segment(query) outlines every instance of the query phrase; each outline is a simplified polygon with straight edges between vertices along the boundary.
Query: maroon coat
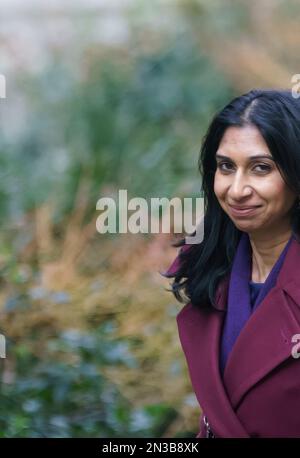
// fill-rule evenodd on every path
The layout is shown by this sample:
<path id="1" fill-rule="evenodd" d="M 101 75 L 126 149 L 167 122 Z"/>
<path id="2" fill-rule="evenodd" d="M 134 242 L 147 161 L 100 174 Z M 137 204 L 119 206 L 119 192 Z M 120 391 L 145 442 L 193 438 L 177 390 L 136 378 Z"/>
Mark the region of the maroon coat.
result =
<path id="1" fill-rule="evenodd" d="M 205 437 L 206 429 L 203 422 L 203 414 L 207 417 L 215 437 L 237 438 L 256 437 L 300 437 L 300 360 L 292 356 L 292 349 L 296 344 L 292 342 L 292 336 L 300 333 L 300 243 L 293 239 L 275 284 L 249 319 L 239 335 L 229 356 L 224 373 L 224 379 L 220 376 L 219 366 L 221 333 L 225 315 L 229 282 L 229 275 L 219 284 L 216 297 L 217 307 L 223 311 L 206 314 L 190 303 L 186 304 L 176 317 L 181 344 L 185 355 L 193 388 L 203 413 L 200 420 L 200 431 L 196 437 Z"/>

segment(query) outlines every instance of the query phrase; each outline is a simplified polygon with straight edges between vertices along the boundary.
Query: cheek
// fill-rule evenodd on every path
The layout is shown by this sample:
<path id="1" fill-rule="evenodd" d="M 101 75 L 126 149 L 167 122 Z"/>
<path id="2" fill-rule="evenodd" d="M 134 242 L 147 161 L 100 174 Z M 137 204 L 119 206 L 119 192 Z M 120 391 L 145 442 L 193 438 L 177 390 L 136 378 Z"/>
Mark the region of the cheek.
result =
<path id="1" fill-rule="evenodd" d="M 262 198 L 274 209 L 284 209 L 288 206 L 294 202 L 294 194 L 288 187 L 284 181 L 280 179 L 274 180 L 265 186 L 261 186 L 259 193 Z"/>
<path id="2" fill-rule="evenodd" d="M 277 187 L 276 192 L 276 196 L 273 198 L 277 201 L 279 206 L 285 210 L 286 210 L 291 207 L 294 203 L 296 198 L 296 194 L 289 188 L 285 185 L 282 185 Z"/>
<path id="3" fill-rule="evenodd" d="M 261 195 L 266 197 L 266 199 L 274 201 L 285 200 L 290 191 L 288 187 L 285 182 L 284 182 L 280 176 L 275 176 L 277 177 L 273 177 L 273 179 L 267 180 L 263 183 L 261 183 L 261 186 L 260 191 Z"/>
<path id="4" fill-rule="evenodd" d="M 218 198 L 222 198 L 224 195 L 225 191 L 225 187 L 224 182 L 220 176 L 219 177 L 218 172 L 215 173 L 214 184 L 214 190 L 215 194 Z"/>

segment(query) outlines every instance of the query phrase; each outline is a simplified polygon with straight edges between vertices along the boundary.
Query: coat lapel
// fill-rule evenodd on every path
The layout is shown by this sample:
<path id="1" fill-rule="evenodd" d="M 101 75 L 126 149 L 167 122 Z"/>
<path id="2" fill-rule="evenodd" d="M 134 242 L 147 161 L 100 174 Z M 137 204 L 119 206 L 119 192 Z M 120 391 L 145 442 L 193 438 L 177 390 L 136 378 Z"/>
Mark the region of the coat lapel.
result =
<path id="1" fill-rule="evenodd" d="M 280 364 L 291 357 L 292 346 L 291 339 L 293 335 L 299 333 L 300 325 L 299 319 L 300 315 L 300 308 L 297 320 L 297 309 L 300 304 L 299 284 L 295 282 L 295 276 L 298 272 L 300 257 L 300 244 L 294 239 L 284 261 L 276 283 L 249 319 L 237 339 L 228 359 L 224 373 L 224 381 L 229 397 L 235 410 L 246 392 Z M 293 308 L 290 297 L 296 302 L 296 309 Z"/>
<path id="2" fill-rule="evenodd" d="M 214 432 L 217 437 L 250 437 L 240 421 L 235 411 L 246 392 L 281 363 L 291 357 L 291 351 L 292 347 L 291 340 L 292 335 L 299 333 L 300 323 L 300 308 L 297 316 L 298 306 L 300 307 L 300 286 L 297 277 L 300 259 L 300 245 L 298 241 L 293 239 L 274 287 L 270 291 L 249 319 L 238 337 L 229 356 L 224 373 L 224 381 L 221 377 L 219 367 L 221 333 L 226 311 L 229 280 L 229 275 L 223 279 L 219 286 L 216 297 L 216 306 L 220 311 L 206 313 L 189 303 L 183 307 L 177 316 L 177 322 L 180 340 L 187 362 L 191 381 L 198 401 L 209 421 Z M 296 309 L 292 306 L 296 302 Z"/>

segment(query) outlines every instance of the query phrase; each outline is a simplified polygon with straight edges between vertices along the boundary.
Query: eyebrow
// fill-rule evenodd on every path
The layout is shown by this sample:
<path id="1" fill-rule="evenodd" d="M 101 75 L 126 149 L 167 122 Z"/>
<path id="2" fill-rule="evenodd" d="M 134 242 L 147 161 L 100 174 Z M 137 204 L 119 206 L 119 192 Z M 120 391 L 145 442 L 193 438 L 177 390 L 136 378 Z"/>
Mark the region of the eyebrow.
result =
<path id="1" fill-rule="evenodd" d="M 249 157 L 249 160 L 254 159 L 256 159 L 261 158 L 259 159 L 265 158 L 270 159 L 274 161 L 273 157 L 269 155 L 263 155 L 259 154 L 257 155 L 253 155 Z M 231 158 L 224 155 L 218 154 L 216 154 L 216 158 L 219 159 L 225 159 L 234 162 Z"/>

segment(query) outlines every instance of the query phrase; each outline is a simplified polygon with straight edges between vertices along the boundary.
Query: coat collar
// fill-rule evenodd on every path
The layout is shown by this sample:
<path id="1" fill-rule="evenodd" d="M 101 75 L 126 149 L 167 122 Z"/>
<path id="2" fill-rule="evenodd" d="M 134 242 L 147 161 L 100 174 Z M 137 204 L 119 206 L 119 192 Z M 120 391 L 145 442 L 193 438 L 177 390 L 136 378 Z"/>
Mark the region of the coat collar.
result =
<path id="1" fill-rule="evenodd" d="M 298 240 L 293 239 L 275 284 L 249 319 L 239 335 L 229 356 L 222 380 L 219 368 L 221 334 L 226 310 L 229 281 L 229 274 L 219 285 L 216 296 L 216 306 L 219 311 L 205 313 L 190 303 L 186 304 L 177 316 L 177 322 L 180 340 L 185 354 L 192 383 L 196 396 L 201 407 L 207 416 L 215 435 L 222 437 L 250 437 L 235 412 L 245 393 L 282 362 L 291 357 L 292 346 L 291 339 L 292 335 L 299 333 L 300 325 L 300 282 L 299 278 L 300 244 Z M 226 423 L 222 420 L 226 417 Z"/>

